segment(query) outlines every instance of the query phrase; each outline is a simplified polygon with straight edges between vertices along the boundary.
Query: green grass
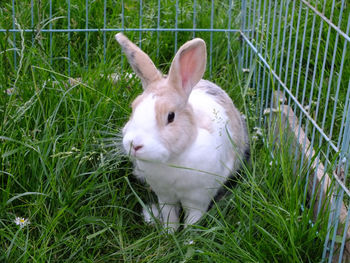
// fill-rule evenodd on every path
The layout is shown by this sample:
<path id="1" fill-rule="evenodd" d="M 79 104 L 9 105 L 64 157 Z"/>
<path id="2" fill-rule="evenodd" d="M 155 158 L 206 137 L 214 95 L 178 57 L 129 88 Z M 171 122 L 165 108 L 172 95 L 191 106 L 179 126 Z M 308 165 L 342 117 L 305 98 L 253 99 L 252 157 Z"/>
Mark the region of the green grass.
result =
<path id="1" fill-rule="evenodd" d="M 23 34 L 24 46 L 21 46 L 21 35 L 16 33 L 16 46 L 20 48 L 17 54 L 17 71 L 14 66 L 11 33 L 1 33 L 0 49 L 0 262 L 7 262 L 320 262 L 327 225 L 327 215 L 314 221 L 312 209 L 302 211 L 305 170 L 297 178 L 293 174 L 293 163 L 287 151 L 274 149 L 267 134 L 252 140 L 252 161 L 237 180 L 235 187 L 209 211 L 199 224 L 171 235 L 164 234 L 160 228 L 147 225 L 143 222 L 141 214 L 142 204 L 138 199 L 151 200 L 155 198 L 148 188 L 134 179 L 129 161 L 119 151 L 120 136 L 119 131 L 128 118 L 130 103 L 141 90 L 139 80 L 124 78 L 114 86 L 106 76 L 114 72 L 131 72 L 113 37 L 114 33 L 107 33 L 106 62 L 103 55 L 103 33 L 89 33 L 89 61 L 85 62 L 85 33 L 71 33 L 71 75 L 82 78 L 82 84 L 72 86 L 68 84 L 67 33 L 53 34 L 53 64 L 50 63 L 50 47 L 48 33 L 39 34 L 32 45 L 32 34 Z M 251 136 L 255 135 L 253 128 L 256 122 L 256 95 L 237 67 L 237 58 L 240 46 L 237 35 L 231 34 L 230 63 L 226 62 L 228 34 L 216 33 L 213 37 L 213 51 L 212 80 L 228 92 L 238 107 L 247 117 Z M 157 33 L 142 33 L 142 46 L 165 73 L 174 52 L 174 33 L 160 33 L 159 56 L 155 47 Z M 125 1 L 125 27 L 139 27 L 138 2 Z M 90 28 L 103 28 L 103 1 L 95 1 L 90 6 Z M 85 1 L 71 4 L 72 27 L 85 28 Z M 17 21 L 22 28 L 30 27 L 30 1 L 21 1 L 16 8 Z M 143 16 L 143 27 L 155 27 L 157 1 L 146 1 Z M 119 1 L 108 1 L 108 27 L 119 27 L 121 22 Z M 54 28 L 66 28 L 66 1 L 53 1 L 55 17 L 63 17 L 54 21 Z M 192 6 L 180 0 L 179 27 L 192 27 Z M 163 1 L 161 25 L 173 27 L 174 1 Z M 0 3 L 0 28 L 12 28 L 11 4 Z M 227 28 L 227 4 L 217 4 L 214 27 Z M 34 6 L 35 26 L 48 19 L 48 0 Z M 203 10 L 198 19 L 197 28 L 209 28 L 210 1 L 196 8 Z M 16 216 L 27 218 L 32 222 L 22 229 L 13 223 Z M 178 33 L 178 46 L 193 35 L 191 33 Z M 233 13 L 232 28 L 237 27 L 238 5 Z M 198 33 L 208 44 L 210 40 L 210 33 Z M 133 40 L 138 39 L 139 33 L 126 33 Z M 11 97 L 4 92 L 10 88 L 14 88 Z"/>

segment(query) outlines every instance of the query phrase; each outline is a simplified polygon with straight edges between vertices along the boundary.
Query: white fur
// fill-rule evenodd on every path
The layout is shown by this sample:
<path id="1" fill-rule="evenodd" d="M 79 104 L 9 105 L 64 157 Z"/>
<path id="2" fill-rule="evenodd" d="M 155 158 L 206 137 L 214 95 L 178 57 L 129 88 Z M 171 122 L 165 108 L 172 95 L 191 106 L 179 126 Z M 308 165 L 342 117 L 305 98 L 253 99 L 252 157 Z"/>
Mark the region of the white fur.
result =
<path id="1" fill-rule="evenodd" d="M 148 109 L 154 109 L 154 99 L 148 98 L 141 102 L 135 112 L 133 117 L 124 131 L 125 134 L 124 139 L 124 147 L 128 148 L 131 141 L 142 140 L 138 143 L 144 144 L 144 149 L 134 157 L 135 171 L 137 176 L 146 180 L 158 197 L 160 204 L 164 206 L 162 209 L 163 218 L 167 218 L 165 225 L 176 230 L 178 226 L 178 216 L 176 212 L 180 203 L 186 211 L 185 225 L 192 224 L 199 220 L 203 214 L 207 209 L 210 202 L 231 172 L 234 160 L 232 154 L 227 154 L 227 152 L 232 151 L 232 146 L 227 133 L 227 123 L 228 119 L 222 106 L 215 102 L 210 96 L 200 89 L 194 89 L 189 98 L 189 102 L 194 109 L 194 113 L 200 115 L 194 118 L 202 118 L 204 113 L 212 122 L 213 133 L 206 129 L 198 128 L 198 135 L 194 143 L 181 154 L 175 158 L 168 160 L 167 163 L 160 162 L 166 154 L 166 149 L 159 141 L 155 127 L 155 116 L 154 111 Z"/>
<path id="2" fill-rule="evenodd" d="M 149 57 L 119 32 L 116 36 L 117 41 L 121 44 L 133 68 L 141 79 L 145 90 L 149 89 L 136 104 L 130 119 L 123 129 L 123 144 L 125 149 L 130 155 L 134 164 L 134 173 L 138 178 L 143 179 L 149 184 L 158 197 L 159 206 L 151 205 L 150 210 L 155 218 L 159 220 L 171 231 L 175 231 L 179 226 L 179 210 L 180 204 L 185 211 L 185 226 L 196 223 L 206 211 L 212 199 L 231 173 L 239 168 L 241 155 L 246 151 L 248 146 L 246 129 L 242 120 L 230 100 L 219 87 L 209 81 L 201 80 L 205 69 L 206 55 L 205 42 L 200 39 L 194 39 L 184 44 L 177 53 L 173 61 L 167 79 L 162 79 L 158 71 Z M 187 134 L 182 134 L 178 132 L 186 129 L 177 124 L 176 117 L 174 123 L 165 127 L 170 130 L 173 124 L 178 126 L 175 133 L 165 133 L 176 138 L 192 138 L 182 148 L 182 152 L 169 150 L 169 145 L 163 145 L 164 139 L 157 122 L 156 111 L 157 98 L 153 91 L 166 91 L 177 92 L 176 97 L 187 110 L 187 114 L 193 114 L 193 118 L 179 125 L 187 125 Z M 147 210 L 143 212 L 146 221 L 153 221 L 150 214 Z M 193 136 L 189 136 L 188 125 L 195 125 L 192 130 Z M 185 114 L 179 109 L 175 109 L 178 114 Z M 172 97 L 166 96 L 162 98 L 168 100 Z"/>
<path id="3" fill-rule="evenodd" d="M 157 132 L 155 115 L 154 111 L 155 99 L 151 94 L 145 98 L 135 110 L 132 118 L 127 124 L 124 128 L 123 144 L 124 148 L 131 156 L 136 158 L 143 159 L 158 161 L 162 161 L 167 159 L 169 153 L 162 144 L 159 144 L 159 136 Z M 137 145 L 144 145 L 145 147 L 136 152 L 132 148 L 132 144 Z"/>

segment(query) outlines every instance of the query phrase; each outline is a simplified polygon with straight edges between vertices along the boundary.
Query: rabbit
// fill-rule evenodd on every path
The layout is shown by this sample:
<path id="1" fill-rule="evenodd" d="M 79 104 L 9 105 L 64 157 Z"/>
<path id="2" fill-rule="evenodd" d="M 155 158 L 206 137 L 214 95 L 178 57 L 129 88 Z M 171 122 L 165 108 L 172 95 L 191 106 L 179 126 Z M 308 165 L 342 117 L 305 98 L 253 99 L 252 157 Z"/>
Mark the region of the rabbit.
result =
<path id="1" fill-rule="evenodd" d="M 206 66 L 206 44 L 202 39 L 196 38 L 189 41 L 180 47 L 171 64 L 168 75 L 164 76 L 156 67 L 148 55 L 133 43 L 123 33 L 119 33 L 114 36 L 121 46 L 131 66 L 136 74 L 141 80 L 143 91 L 132 103 L 132 110 L 131 117 L 123 128 L 123 147 L 134 163 L 134 175 L 148 184 L 157 196 L 159 203 L 143 211 L 146 221 L 152 221 L 151 214 L 158 219 L 169 232 L 175 232 L 180 227 L 179 212 L 181 206 L 185 214 L 184 219 L 184 227 L 195 224 L 206 212 L 214 197 L 230 175 L 240 169 L 244 156 L 249 150 L 248 134 L 245 121 L 226 92 L 212 82 L 202 79 Z"/>

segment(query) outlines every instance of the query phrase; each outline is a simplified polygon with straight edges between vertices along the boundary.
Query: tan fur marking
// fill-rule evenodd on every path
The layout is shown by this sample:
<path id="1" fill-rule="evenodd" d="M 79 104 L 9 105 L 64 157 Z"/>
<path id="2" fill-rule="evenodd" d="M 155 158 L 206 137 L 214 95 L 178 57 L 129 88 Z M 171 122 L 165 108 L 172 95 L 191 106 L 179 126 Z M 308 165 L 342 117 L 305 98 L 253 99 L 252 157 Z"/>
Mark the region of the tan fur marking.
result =
<path id="1" fill-rule="evenodd" d="M 195 139 L 197 135 L 197 130 L 195 121 L 193 117 L 193 111 L 190 105 L 187 104 L 184 108 L 180 107 L 174 103 L 174 98 L 175 94 L 171 95 L 171 94 L 166 93 L 166 96 L 158 97 L 155 106 L 156 118 L 158 129 L 160 132 L 160 136 L 164 144 L 171 153 L 178 154 L 184 151 Z M 167 119 L 169 112 L 175 112 L 175 118 L 173 123 L 167 123 Z"/>
<path id="2" fill-rule="evenodd" d="M 168 82 L 168 78 L 163 78 L 160 80 L 152 83 L 145 88 L 144 92 L 133 101 L 132 106 L 133 112 L 148 95 L 153 96 L 157 99 L 155 105 L 156 121 L 160 137 L 163 143 L 169 151 L 176 155 L 184 151 L 195 139 L 197 135 L 197 128 L 199 124 L 201 128 L 204 128 L 210 131 L 210 120 L 200 119 L 198 125 L 197 118 L 195 120 L 192 107 L 187 102 Z M 175 117 L 174 122 L 169 124 L 167 123 L 167 119 L 169 112 L 175 112 Z"/>
<path id="3" fill-rule="evenodd" d="M 159 95 L 157 94 L 163 94 L 163 92 L 166 96 L 167 92 L 167 88 L 164 88 L 164 79 L 161 79 L 161 80 L 154 82 L 149 85 L 146 86 L 144 92 L 135 98 L 135 99 L 132 103 L 132 109 L 135 110 L 140 103 L 144 100 L 144 98 L 148 96 L 148 94 L 153 94 L 157 96 Z"/>

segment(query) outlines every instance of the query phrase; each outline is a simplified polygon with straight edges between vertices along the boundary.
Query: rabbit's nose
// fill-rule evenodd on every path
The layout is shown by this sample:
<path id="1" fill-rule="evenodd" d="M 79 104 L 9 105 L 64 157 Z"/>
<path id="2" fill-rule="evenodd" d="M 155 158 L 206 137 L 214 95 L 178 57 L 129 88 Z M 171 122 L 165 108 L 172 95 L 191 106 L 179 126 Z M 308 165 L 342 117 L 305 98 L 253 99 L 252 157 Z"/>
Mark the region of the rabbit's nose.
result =
<path id="1" fill-rule="evenodd" d="M 133 148 L 135 152 L 136 152 L 144 147 L 142 146 L 144 145 L 133 145 Z"/>

